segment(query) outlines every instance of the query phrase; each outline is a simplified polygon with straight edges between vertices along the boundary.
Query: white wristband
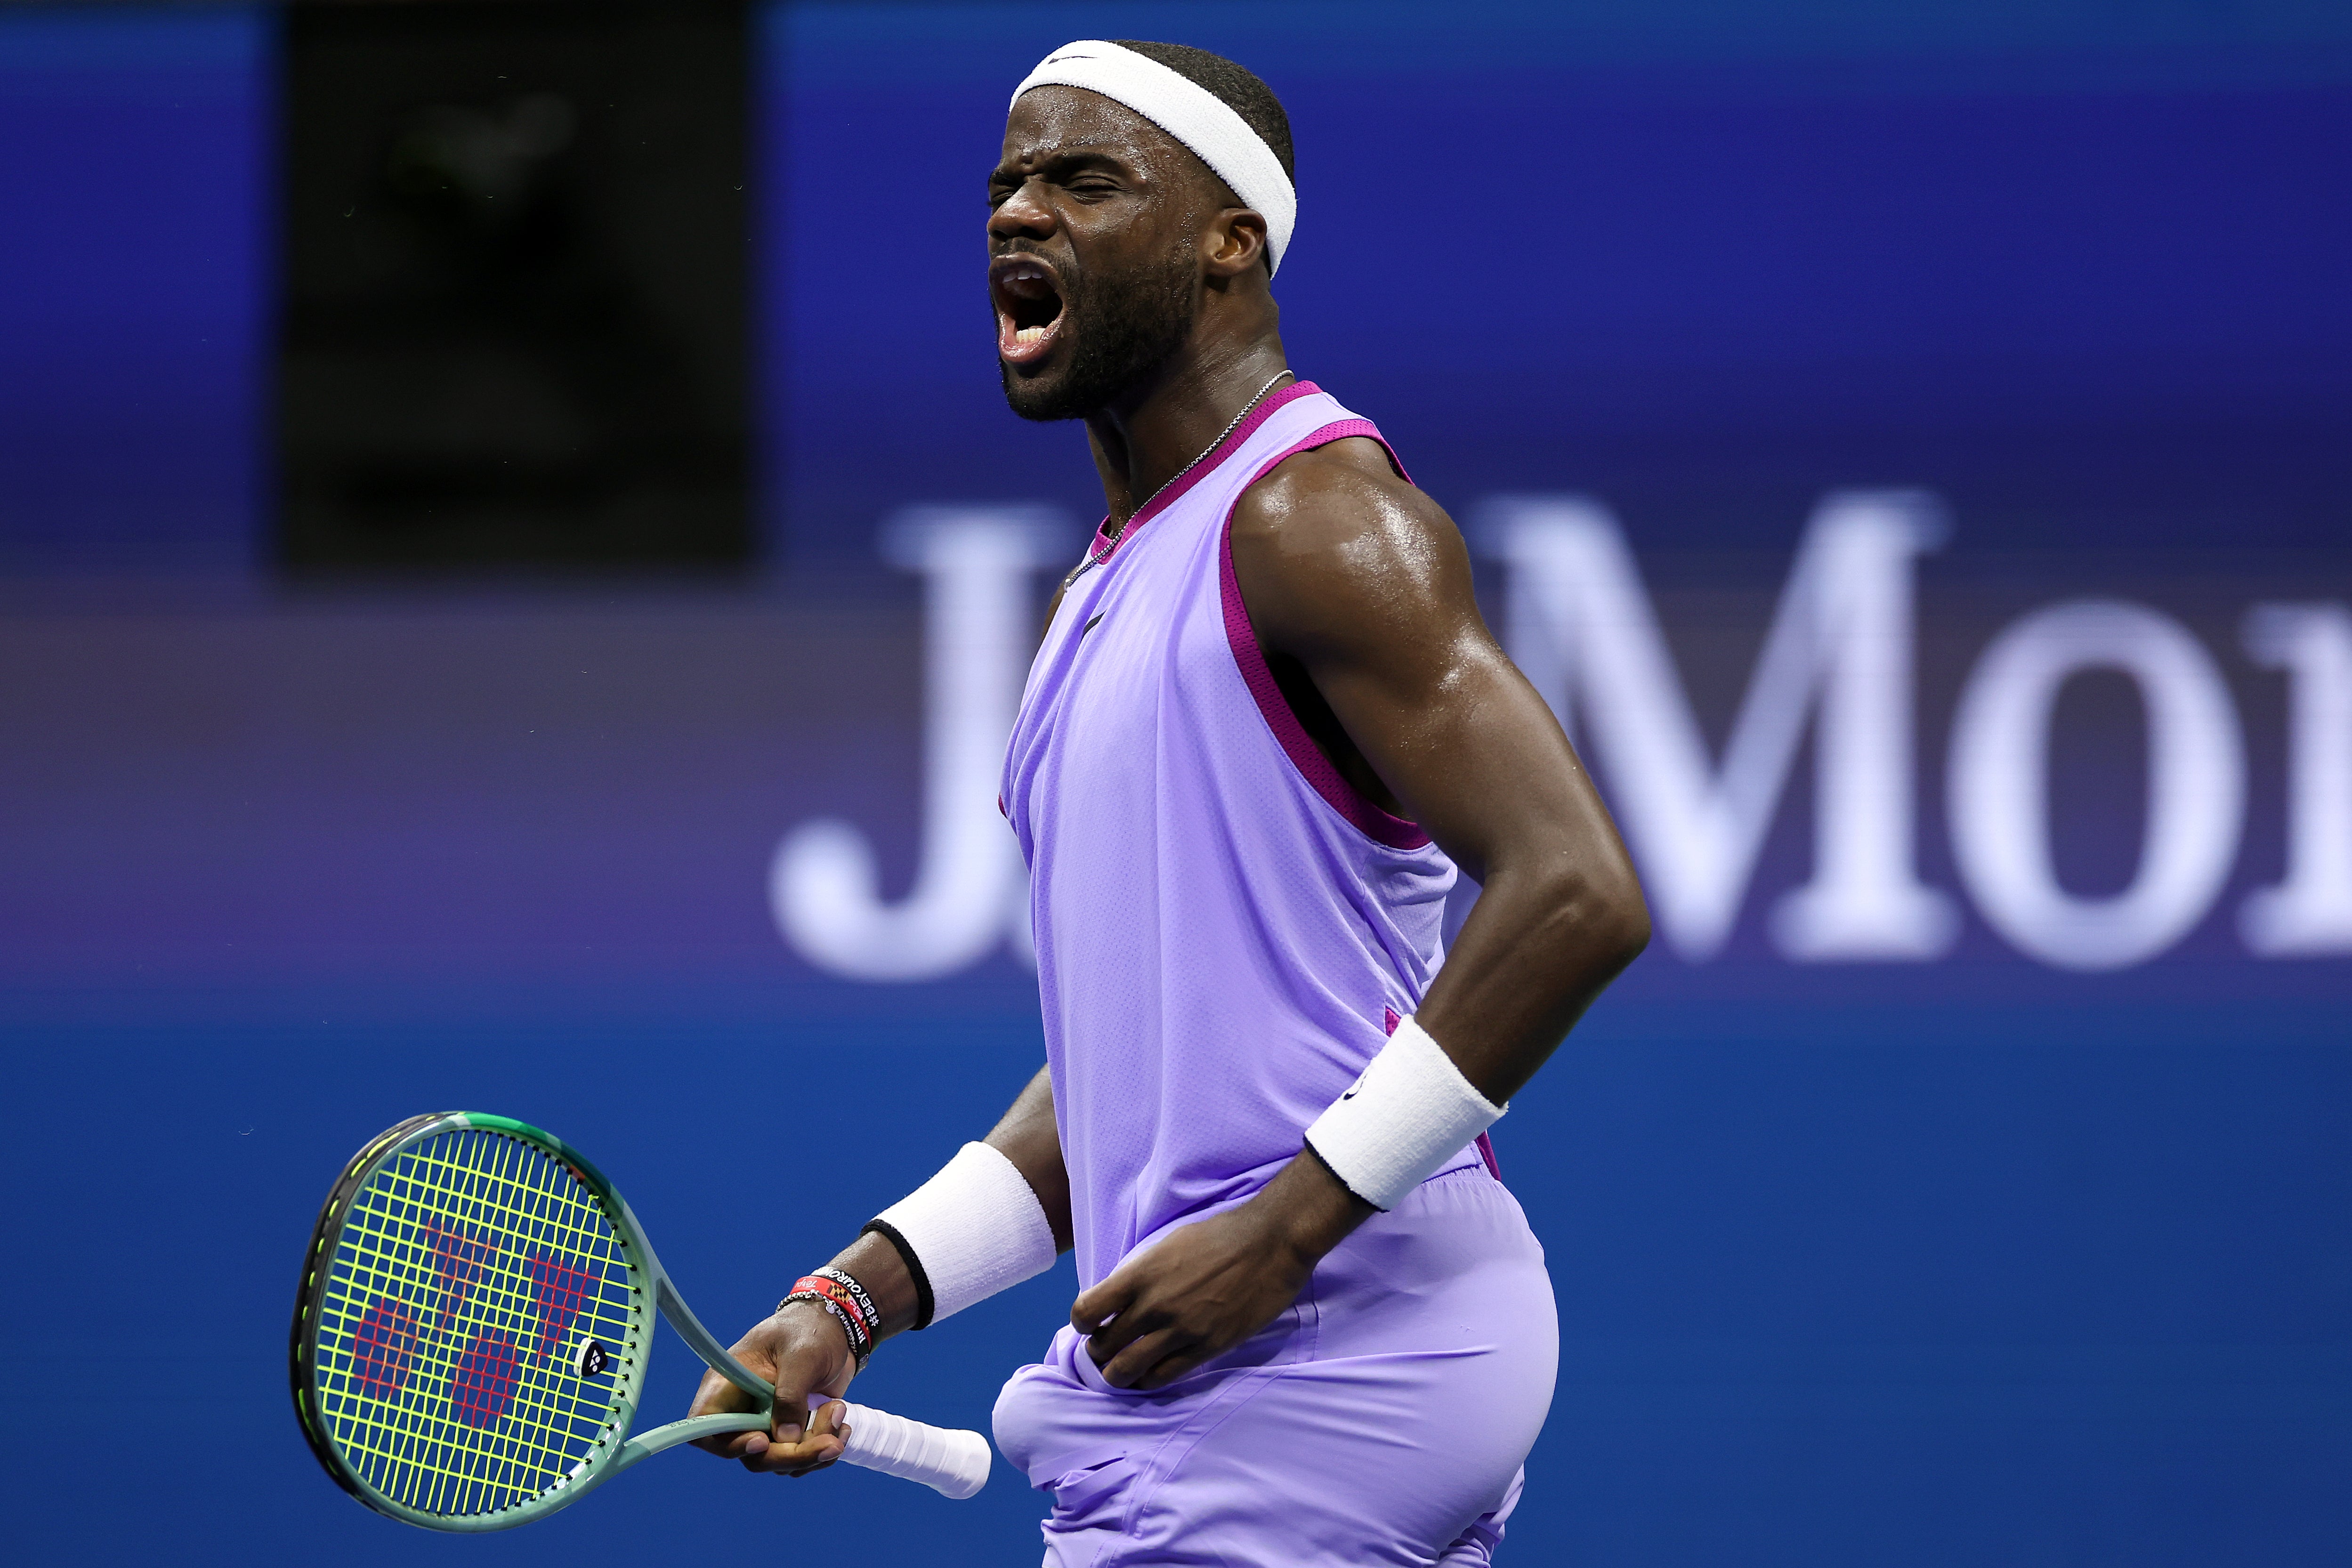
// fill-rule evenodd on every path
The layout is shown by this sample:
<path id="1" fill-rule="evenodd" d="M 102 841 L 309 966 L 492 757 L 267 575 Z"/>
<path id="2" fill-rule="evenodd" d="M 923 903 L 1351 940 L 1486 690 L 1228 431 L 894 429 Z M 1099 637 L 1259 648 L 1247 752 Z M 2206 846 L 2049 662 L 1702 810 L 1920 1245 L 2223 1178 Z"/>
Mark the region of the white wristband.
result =
<path id="1" fill-rule="evenodd" d="M 887 1209 L 866 1226 L 891 1240 L 914 1276 L 919 1299 L 918 1329 L 1049 1269 L 1058 1254 L 1042 1203 L 1011 1160 L 999 1150 L 982 1142 L 967 1142 L 946 1166 L 915 1192 Z"/>
<path id="2" fill-rule="evenodd" d="M 1381 1210 L 1391 1210 L 1505 1112 L 1480 1095 L 1431 1036 L 1410 1016 L 1402 1019 L 1388 1041 L 1351 1087 L 1308 1127 L 1305 1141 L 1351 1191 Z"/>

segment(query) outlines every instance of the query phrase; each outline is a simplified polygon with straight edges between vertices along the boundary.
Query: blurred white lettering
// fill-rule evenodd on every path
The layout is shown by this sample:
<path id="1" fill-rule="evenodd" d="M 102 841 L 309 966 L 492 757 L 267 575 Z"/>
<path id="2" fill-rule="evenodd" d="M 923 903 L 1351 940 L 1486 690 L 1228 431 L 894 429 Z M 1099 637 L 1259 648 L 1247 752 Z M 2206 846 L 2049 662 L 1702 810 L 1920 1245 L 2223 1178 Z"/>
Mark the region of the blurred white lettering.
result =
<path id="1" fill-rule="evenodd" d="M 1714 766 L 1634 561 L 1611 515 L 1594 502 L 1573 499 L 1507 499 L 1490 508 L 1492 542 L 1509 568 L 1506 637 L 1511 656 L 1570 727 L 1585 721 L 1585 741 L 1606 759 L 1614 809 L 1643 872 L 1661 929 L 1684 958 L 1713 957 L 1729 938 L 1819 691 L 1814 877 L 1775 908 L 1771 930 L 1778 947 L 1798 960 L 1929 960 L 1949 948 L 1958 922 L 1949 897 L 1919 882 L 1914 868 L 1913 559 L 1940 543 L 1945 528 L 1933 499 L 1916 492 L 1853 492 L 1826 498 L 1809 524 L 1718 769 Z"/>
<path id="2" fill-rule="evenodd" d="M 896 905 L 881 901 L 877 860 L 866 836 L 848 822 L 829 818 L 804 823 L 784 837 L 772 862 L 770 890 L 773 915 L 790 944 L 813 964 L 845 977 L 873 981 L 919 981 L 948 975 L 982 959 L 1010 935 L 1018 957 L 1029 953 L 1024 873 L 1015 840 L 996 811 L 998 780 L 1035 632 L 1030 579 L 1068 536 L 1056 515 L 1033 509 L 963 510 L 928 507 L 906 513 L 885 534 L 886 556 L 926 578 L 923 849 L 912 889 Z"/>
<path id="3" fill-rule="evenodd" d="M 2027 616 L 2005 629 L 1979 658 L 1960 698 L 1948 763 L 1948 796 L 1955 858 L 1977 906 L 1992 926 L 2021 950 L 2056 966 L 2083 970 L 2116 969 L 2145 961 L 2173 944 L 2200 920 L 2217 897 L 2234 860 L 2244 807 L 2244 758 L 2237 715 L 2221 675 L 2202 646 L 2178 622 L 2142 605 L 2087 599 L 2053 605 Z M 2118 670 L 2137 682 L 2147 716 L 2147 814 L 2139 863 L 2130 885 L 2108 899 L 2078 899 L 2061 888 L 2051 859 L 2047 788 L 2049 731 L 2054 702 L 2067 679 L 2095 668 Z"/>
<path id="4" fill-rule="evenodd" d="M 1828 495 L 1807 524 L 1719 759 L 1712 756 L 1636 561 L 1609 511 L 1576 497 L 1504 498 L 1485 506 L 1483 537 L 1504 564 L 1507 649 L 1608 776 L 1610 800 L 1642 872 L 1660 932 L 1685 961 L 1713 959 L 1731 939 L 1810 729 L 1814 740 L 1811 877 L 1773 903 L 1766 929 L 1776 950 L 1796 962 L 1928 961 L 1949 952 L 1959 929 L 1958 900 L 1920 880 L 1916 868 L 1916 565 L 1947 533 L 1940 505 L 1917 490 Z M 2112 971 L 2150 960 L 2176 944 L 2210 911 L 2236 861 L 2247 809 L 2245 742 L 2227 685 L 2207 649 L 2178 621 L 2138 604 L 2084 599 L 2039 609 L 2007 627 L 1973 666 L 1954 720 L 1945 779 L 1952 847 L 1962 884 L 1989 925 L 2026 955 L 2062 968 Z M 856 980 L 905 982 L 946 977 L 1002 950 L 1034 968 L 1025 872 L 993 801 L 1034 633 L 1030 580 L 1070 537 L 1057 515 L 1034 508 L 927 508 L 902 516 L 886 534 L 886 556 L 926 580 L 922 852 L 908 894 L 886 903 L 872 843 L 836 817 L 806 822 L 783 837 L 770 867 L 771 908 L 789 944 L 816 967 Z M 2289 699 L 2286 875 L 2249 895 L 2237 914 L 2245 947 L 2261 957 L 2352 954 L 2352 607 L 2320 604 L 2255 605 L 2245 619 L 2244 645 L 2256 662 L 2288 673 Z M 2134 681 L 2147 716 L 2147 821 L 2130 883 L 2113 896 L 2078 897 L 2060 885 L 2052 856 L 2050 731 L 2059 693 L 2076 673 L 2112 668 Z"/>
<path id="5" fill-rule="evenodd" d="M 2245 647 L 2259 664 L 2290 672 L 2286 875 L 2283 884 L 2252 892 L 2241 910 L 2241 933 L 2250 950 L 2268 957 L 2352 953 L 2352 610 L 2338 603 L 2257 605 L 2249 612 L 2244 629 Z"/>

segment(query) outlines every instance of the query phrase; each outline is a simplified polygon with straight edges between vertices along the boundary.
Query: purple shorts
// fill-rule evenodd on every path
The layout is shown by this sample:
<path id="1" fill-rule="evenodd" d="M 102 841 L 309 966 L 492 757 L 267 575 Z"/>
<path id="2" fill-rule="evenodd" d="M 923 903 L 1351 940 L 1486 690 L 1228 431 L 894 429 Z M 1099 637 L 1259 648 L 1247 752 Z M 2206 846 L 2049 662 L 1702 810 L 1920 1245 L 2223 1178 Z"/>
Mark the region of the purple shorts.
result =
<path id="1" fill-rule="evenodd" d="M 1549 1407 L 1559 1355 L 1556 1310 L 1540 1248 L 1508 1189 L 1475 1165 L 1430 1179 L 1392 1213 L 1374 1216 L 1319 1264 L 1296 1306 L 1251 1341 L 1166 1388 L 1143 1394 L 1106 1384 L 1074 1329 L 1062 1329 L 1041 1363 L 1017 1370 L 993 1412 L 997 1446 L 1055 1504 L 1044 1526 L 1047 1568 L 1124 1568 L 1128 1565 L 1486 1565 L 1520 1493 L 1523 1463 Z"/>

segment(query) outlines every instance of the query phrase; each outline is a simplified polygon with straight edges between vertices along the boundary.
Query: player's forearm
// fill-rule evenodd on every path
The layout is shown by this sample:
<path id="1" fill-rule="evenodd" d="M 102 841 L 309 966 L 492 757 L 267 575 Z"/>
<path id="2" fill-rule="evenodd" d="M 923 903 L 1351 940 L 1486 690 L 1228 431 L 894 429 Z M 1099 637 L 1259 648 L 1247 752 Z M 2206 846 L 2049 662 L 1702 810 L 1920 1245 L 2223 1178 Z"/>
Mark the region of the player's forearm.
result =
<path id="1" fill-rule="evenodd" d="M 1633 872 L 1611 833 L 1604 841 L 1565 848 L 1533 849 L 1491 857 L 1482 892 L 1415 1016 L 1481 1094 L 1499 1106 L 1525 1085 L 1602 990 L 1641 952 L 1650 936 L 1647 911 Z"/>
<path id="2" fill-rule="evenodd" d="M 1045 1211 L 1057 1252 L 1069 1250 L 1073 1244 L 1069 1181 L 1059 1142 L 1049 1068 L 1041 1068 L 983 1142 L 1005 1155 L 1032 1187 Z"/>
<path id="3" fill-rule="evenodd" d="M 1539 876 L 1522 876 L 1516 856 L 1486 857 L 1487 888 L 1461 942 L 1412 1016 L 1394 1021 L 1391 1037 L 1349 1089 L 1306 1129 L 1307 1150 L 1283 1173 L 1306 1235 L 1328 1234 L 1333 1245 L 1362 1215 L 1338 1228 L 1327 1184 L 1313 1181 L 1313 1163 L 1367 1205 L 1391 1211 L 1490 1127 L 1597 993 L 1636 954 L 1646 937 L 1646 921 L 1630 870 L 1612 871 L 1612 857 L 1582 861 L 1565 851 L 1591 847 L 1570 844 L 1556 853 Z"/>
<path id="4" fill-rule="evenodd" d="M 911 1274 L 894 1247 L 881 1235 L 867 1231 L 832 1258 L 830 1266 L 856 1279 L 872 1299 L 881 1320 L 873 1331 L 875 1344 L 914 1327 L 919 1318 L 919 1294 Z"/>
<path id="5" fill-rule="evenodd" d="M 1036 1194 L 1058 1250 L 1066 1250 L 1072 1242 L 1067 1174 L 1061 1160 L 1048 1071 L 1041 1068 L 984 1141 L 1009 1161 Z M 869 1229 L 833 1258 L 831 1266 L 856 1279 L 872 1299 L 880 1320 L 874 1334 L 874 1343 L 919 1326 L 923 1320 L 924 1292 L 898 1244 L 880 1231 Z"/>
<path id="6" fill-rule="evenodd" d="M 1379 1209 L 1350 1190 L 1311 1145 L 1302 1150 L 1251 1202 L 1266 1215 L 1274 1239 L 1303 1265 L 1310 1268 Z"/>

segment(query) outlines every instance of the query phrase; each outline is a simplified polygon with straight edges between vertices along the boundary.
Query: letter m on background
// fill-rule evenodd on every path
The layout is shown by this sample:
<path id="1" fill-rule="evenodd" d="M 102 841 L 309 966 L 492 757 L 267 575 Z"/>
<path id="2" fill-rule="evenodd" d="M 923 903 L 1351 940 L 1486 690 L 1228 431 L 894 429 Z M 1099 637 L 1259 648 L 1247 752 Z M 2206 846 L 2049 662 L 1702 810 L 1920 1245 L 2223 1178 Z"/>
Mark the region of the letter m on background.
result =
<path id="1" fill-rule="evenodd" d="M 1958 922 L 1949 898 L 1918 882 L 1914 863 L 1913 562 L 1943 536 L 1941 509 L 1919 491 L 1832 494 L 1809 522 L 1719 763 L 1712 759 L 1632 552 L 1609 511 L 1581 498 L 1504 498 L 1483 509 L 1483 540 L 1507 567 L 1506 647 L 1595 765 L 1640 870 L 1661 931 L 1691 962 L 1714 957 L 1730 937 L 1811 718 L 1818 710 L 1813 876 L 1776 904 L 1769 927 L 1779 950 L 1801 961 L 1930 959 L 1948 949 Z"/>

